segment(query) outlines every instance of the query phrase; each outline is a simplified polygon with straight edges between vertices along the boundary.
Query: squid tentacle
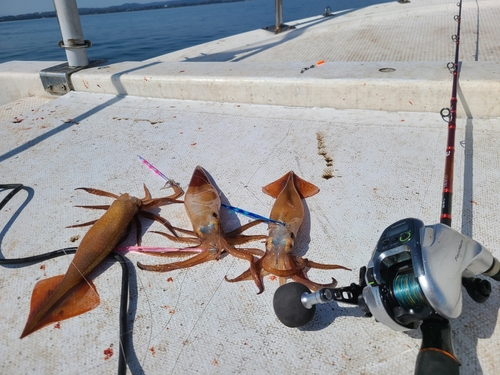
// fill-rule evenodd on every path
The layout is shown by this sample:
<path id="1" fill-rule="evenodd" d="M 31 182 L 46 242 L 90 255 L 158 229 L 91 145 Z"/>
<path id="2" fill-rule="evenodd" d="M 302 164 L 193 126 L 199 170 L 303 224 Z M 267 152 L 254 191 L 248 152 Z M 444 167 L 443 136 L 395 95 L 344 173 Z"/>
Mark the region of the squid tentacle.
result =
<path id="1" fill-rule="evenodd" d="M 143 270 L 159 272 L 166 272 L 178 269 L 191 267 L 198 264 L 214 259 L 216 259 L 212 253 L 205 251 L 196 255 L 184 261 L 178 262 L 169 263 L 160 265 L 147 265 L 140 262 L 136 262 L 138 267 Z"/>
<path id="2" fill-rule="evenodd" d="M 77 190 L 83 190 L 87 192 L 88 193 L 95 195 L 108 197 L 116 199 L 118 199 L 119 196 L 115 194 L 102 190 L 93 188 L 89 188 L 81 187 L 79 188 L 74 189 Z"/>
<path id="3" fill-rule="evenodd" d="M 202 242 L 196 237 L 175 237 L 166 233 L 158 231 L 151 231 L 151 233 L 154 233 L 159 234 L 175 242 L 189 243 L 195 245 L 200 246 Z"/>
<path id="4" fill-rule="evenodd" d="M 309 288 L 311 290 L 315 291 L 319 289 L 326 288 L 335 288 L 337 285 L 337 281 L 336 279 L 332 277 L 332 283 L 326 284 L 322 284 L 311 281 L 305 274 L 301 273 L 300 275 L 296 275 L 291 277 L 292 280 L 303 284 Z"/>
<path id="5" fill-rule="evenodd" d="M 337 269 L 341 269 L 345 270 L 352 271 L 352 269 L 339 265 L 333 264 L 327 264 L 319 263 L 303 258 L 303 259 L 306 263 L 305 267 L 311 268 L 328 270 Z"/>

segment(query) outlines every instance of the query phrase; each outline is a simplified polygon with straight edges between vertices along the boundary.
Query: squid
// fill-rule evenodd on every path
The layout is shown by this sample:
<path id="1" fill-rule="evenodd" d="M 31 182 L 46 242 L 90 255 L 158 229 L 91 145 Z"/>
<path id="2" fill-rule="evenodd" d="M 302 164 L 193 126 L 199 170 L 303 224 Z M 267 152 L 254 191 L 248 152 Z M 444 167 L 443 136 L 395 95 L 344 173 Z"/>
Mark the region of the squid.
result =
<path id="1" fill-rule="evenodd" d="M 304 210 L 302 199 L 310 197 L 318 193 L 319 188 L 297 176 L 294 172 L 290 171 L 279 179 L 263 187 L 263 192 L 276 199 L 271 211 L 270 218 L 281 223 L 269 223 L 269 232 L 266 242 L 266 250 L 264 255 L 256 261 L 256 270 L 260 273 L 256 283 L 259 295 L 264 289 L 261 277 L 271 274 L 279 277 L 281 286 L 289 278 L 305 285 L 311 290 L 315 291 L 324 287 L 336 287 L 337 281 L 333 278 L 331 284 L 320 284 L 309 280 L 306 273 L 309 268 L 323 269 L 327 270 L 336 269 L 351 270 L 339 265 L 317 263 L 301 257 L 292 255 L 294 242 L 304 217 Z M 251 279 L 256 280 L 254 276 L 255 269 L 250 269 L 233 279 L 225 278 L 229 282 L 236 282 Z"/>
<path id="2" fill-rule="evenodd" d="M 158 265 L 148 265 L 138 262 L 137 266 L 142 270 L 162 272 L 191 267 L 206 262 L 219 259 L 222 253 L 226 252 L 233 256 L 246 260 L 250 262 L 250 273 L 257 281 L 259 277 L 255 268 L 254 255 L 263 255 L 263 251 L 258 249 L 236 249 L 234 245 L 239 245 L 250 241 L 264 239 L 266 235 L 243 235 L 242 232 L 262 221 L 257 220 L 242 226 L 228 233 L 224 233 L 221 226 L 219 214 L 221 205 L 221 201 L 217 191 L 210 181 L 203 167 L 197 166 L 193 174 L 184 198 L 185 207 L 193 227 L 193 231 L 186 230 L 174 227 L 177 231 L 190 235 L 192 237 L 177 237 L 161 232 L 156 232 L 174 241 L 190 243 L 197 248 L 202 248 L 200 253 L 184 261 Z"/>
<path id="3" fill-rule="evenodd" d="M 140 242 L 140 227 L 137 214 L 160 222 L 176 234 L 168 221 L 146 210 L 171 203 L 182 203 L 176 200 L 184 193 L 181 188 L 173 184 L 174 193 L 167 197 L 153 199 L 147 188 L 144 184 L 145 197 L 141 200 L 126 193 L 118 196 L 108 192 L 91 188 L 78 188 L 92 194 L 114 198 L 112 205 L 102 206 L 76 206 L 86 208 L 107 209 L 100 219 L 91 222 L 70 226 L 77 227 L 92 225 L 83 238 L 66 273 L 39 281 L 32 292 L 29 317 L 21 336 L 22 338 L 50 324 L 76 316 L 80 315 L 93 309 L 99 305 L 100 299 L 95 286 L 89 278 L 89 274 L 110 254 L 126 233 L 130 223 L 135 219 L 137 224 L 137 242 Z"/>

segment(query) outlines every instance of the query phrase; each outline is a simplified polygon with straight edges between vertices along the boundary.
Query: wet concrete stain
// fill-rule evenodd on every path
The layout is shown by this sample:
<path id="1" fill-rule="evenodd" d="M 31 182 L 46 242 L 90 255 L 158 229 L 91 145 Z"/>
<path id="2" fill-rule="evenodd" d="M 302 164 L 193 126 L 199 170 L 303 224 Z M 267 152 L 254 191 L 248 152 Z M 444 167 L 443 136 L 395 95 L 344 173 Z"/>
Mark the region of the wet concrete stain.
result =
<path id="1" fill-rule="evenodd" d="M 333 170 L 333 159 L 327 152 L 324 139 L 325 137 L 324 133 L 320 132 L 316 132 L 317 143 L 318 155 L 322 156 L 326 164 L 326 167 L 323 172 L 322 177 L 323 178 L 327 180 L 334 177 Z"/>

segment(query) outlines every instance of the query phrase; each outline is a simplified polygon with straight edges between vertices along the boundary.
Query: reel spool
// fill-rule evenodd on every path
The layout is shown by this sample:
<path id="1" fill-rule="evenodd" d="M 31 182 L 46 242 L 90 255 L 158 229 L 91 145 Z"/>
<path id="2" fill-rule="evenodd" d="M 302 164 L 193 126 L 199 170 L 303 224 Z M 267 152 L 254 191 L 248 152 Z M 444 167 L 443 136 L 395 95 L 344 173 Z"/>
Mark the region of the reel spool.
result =
<path id="1" fill-rule="evenodd" d="M 401 307 L 409 308 L 422 307 L 429 306 L 421 287 L 418 281 L 413 273 L 409 273 L 407 274 L 399 275 L 394 278 L 393 283 L 392 289 L 392 293 L 394 297 Z"/>

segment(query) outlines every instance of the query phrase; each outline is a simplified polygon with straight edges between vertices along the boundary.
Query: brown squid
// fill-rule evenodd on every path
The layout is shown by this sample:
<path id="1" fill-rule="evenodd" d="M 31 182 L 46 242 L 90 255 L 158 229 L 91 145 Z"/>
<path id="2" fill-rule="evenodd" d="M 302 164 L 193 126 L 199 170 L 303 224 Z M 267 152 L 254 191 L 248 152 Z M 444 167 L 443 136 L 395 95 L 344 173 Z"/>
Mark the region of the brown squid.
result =
<path id="1" fill-rule="evenodd" d="M 115 198 L 114 202 L 108 206 L 78 206 L 78 207 L 103 209 L 107 210 L 101 218 L 95 221 L 71 226 L 72 227 L 79 227 L 93 224 L 82 240 L 66 273 L 39 281 L 35 286 L 32 295 L 29 316 L 21 337 L 22 338 L 47 325 L 79 315 L 91 310 L 99 305 L 100 299 L 95 287 L 88 275 L 108 256 L 124 236 L 131 222 L 138 214 L 160 222 L 168 228 L 173 229 L 167 221 L 152 213 L 145 210 L 155 207 L 177 202 L 176 199 L 184 193 L 178 186 L 172 185 L 174 192 L 171 196 L 153 199 L 144 184 L 145 198 L 141 199 L 125 194 L 117 195 L 100 190 L 89 188 L 79 188 L 93 194 Z M 138 224 L 137 235 L 137 241 L 140 242 L 140 227 Z"/>
<path id="2" fill-rule="evenodd" d="M 256 283 L 260 294 L 264 289 L 261 277 L 270 274 L 280 277 L 280 283 L 284 284 L 288 277 L 303 284 L 313 291 L 323 287 L 335 287 L 337 282 L 332 277 L 332 284 L 320 284 L 309 280 L 306 273 L 309 268 L 324 269 L 340 269 L 351 270 L 343 266 L 317 263 L 301 257 L 291 255 L 295 239 L 304 217 L 304 209 L 301 198 L 311 197 L 319 192 L 319 188 L 297 176 L 294 172 L 290 171 L 282 177 L 263 188 L 263 192 L 276 199 L 271 211 L 270 218 L 286 225 L 269 223 L 269 234 L 266 241 L 266 250 L 265 255 L 256 261 L 256 269 L 260 275 Z M 255 270 L 250 269 L 233 279 L 225 279 L 230 282 L 252 279 L 256 280 L 253 274 Z"/>
<path id="3" fill-rule="evenodd" d="M 221 205 L 221 201 L 217 191 L 210 181 L 203 167 L 197 166 L 193 174 L 185 195 L 184 204 L 193 227 L 193 232 L 174 227 L 177 231 L 191 235 L 193 237 L 174 237 L 166 233 L 156 232 L 174 241 L 190 243 L 195 247 L 202 248 L 202 252 L 184 261 L 158 265 L 148 265 L 138 262 L 137 264 L 140 269 L 159 272 L 165 272 L 177 269 L 186 268 L 212 260 L 217 260 L 224 251 L 232 255 L 250 262 L 249 274 L 258 280 L 258 275 L 255 269 L 255 263 L 253 255 L 262 255 L 263 251 L 256 249 L 237 249 L 233 247 L 253 240 L 266 238 L 264 235 L 242 235 L 241 232 L 261 222 L 255 221 L 227 233 L 223 232 L 220 222 L 219 213 Z"/>

